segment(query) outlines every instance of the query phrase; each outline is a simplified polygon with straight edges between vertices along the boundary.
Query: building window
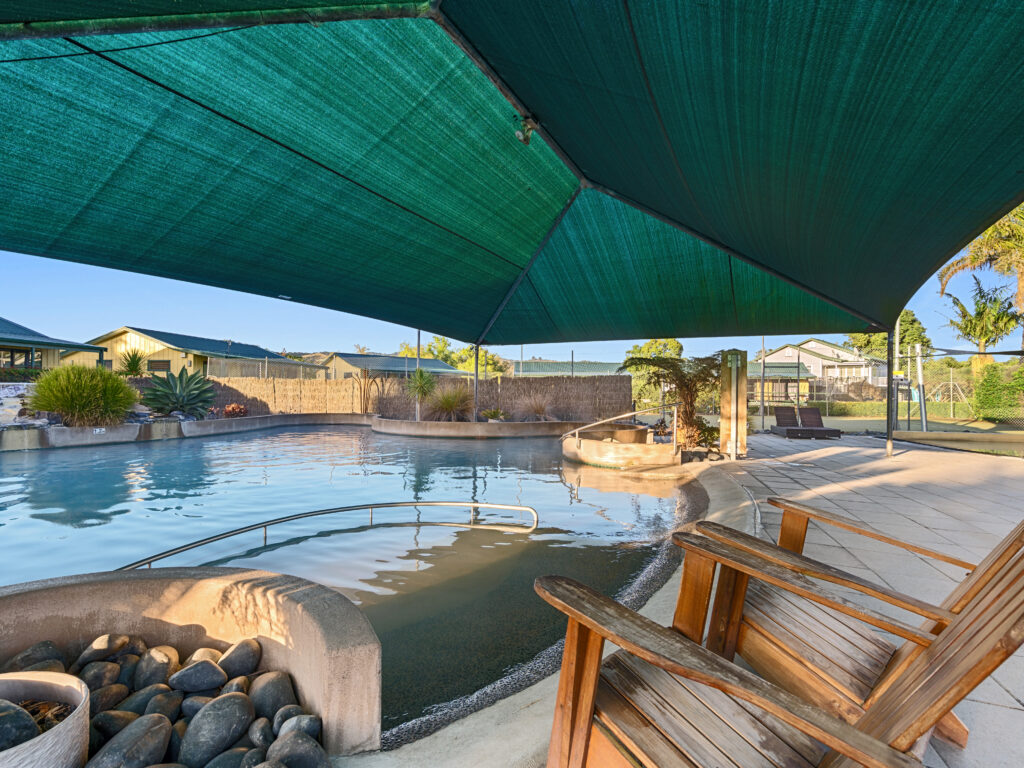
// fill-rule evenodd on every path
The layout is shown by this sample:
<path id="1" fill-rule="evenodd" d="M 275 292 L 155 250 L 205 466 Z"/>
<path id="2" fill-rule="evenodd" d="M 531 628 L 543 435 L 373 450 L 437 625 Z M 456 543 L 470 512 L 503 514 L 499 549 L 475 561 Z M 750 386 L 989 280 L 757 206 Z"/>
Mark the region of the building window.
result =
<path id="1" fill-rule="evenodd" d="M 107 370 L 112 370 L 112 360 L 107 359 L 103 360 L 97 360 L 97 367 L 101 367 Z"/>
<path id="2" fill-rule="evenodd" d="M 147 370 L 153 372 L 170 372 L 170 361 L 164 360 L 147 360 Z"/>

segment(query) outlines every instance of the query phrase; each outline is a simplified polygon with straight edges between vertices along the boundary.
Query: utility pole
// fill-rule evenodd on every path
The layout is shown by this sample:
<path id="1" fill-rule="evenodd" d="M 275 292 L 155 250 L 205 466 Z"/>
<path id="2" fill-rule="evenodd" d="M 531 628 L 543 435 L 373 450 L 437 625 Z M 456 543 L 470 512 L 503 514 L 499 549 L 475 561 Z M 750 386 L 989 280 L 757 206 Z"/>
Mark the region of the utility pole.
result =
<path id="1" fill-rule="evenodd" d="M 574 377 L 574 350 L 571 350 L 571 377 Z"/>
<path id="2" fill-rule="evenodd" d="M 900 319 L 898 316 L 895 326 L 895 369 L 900 369 Z"/>
<path id="3" fill-rule="evenodd" d="M 520 367 L 519 372 L 520 376 L 524 374 L 524 346 L 525 345 L 521 344 Z"/>
<path id="4" fill-rule="evenodd" d="M 476 344 L 474 350 L 474 371 L 473 412 L 473 420 L 475 423 L 478 419 L 478 402 L 477 404 L 478 392 L 479 366 L 479 344 Z"/>

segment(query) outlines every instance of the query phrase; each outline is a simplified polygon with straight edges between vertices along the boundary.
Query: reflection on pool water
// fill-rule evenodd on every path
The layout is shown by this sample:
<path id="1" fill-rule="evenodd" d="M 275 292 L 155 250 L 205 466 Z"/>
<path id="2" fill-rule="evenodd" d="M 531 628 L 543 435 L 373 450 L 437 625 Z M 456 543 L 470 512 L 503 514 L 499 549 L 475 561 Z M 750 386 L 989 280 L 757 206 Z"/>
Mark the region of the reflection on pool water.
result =
<path id="1" fill-rule="evenodd" d="M 560 639 L 565 622 L 532 592 L 533 578 L 546 572 L 570 575 L 614 595 L 650 563 L 664 538 L 688 512 L 687 497 L 671 486 L 632 487 L 601 471 L 563 470 L 558 444 L 548 439 L 456 441 L 390 437 L 355 426 L 274 430 L 237 436 L 47 451 L 0 454 L 0 584 L 114 568 L 179 544 L 266 519 L 310 510 L 372 502 L 420 500 L 464 500 L 533 506 L 540 516 L 540 526 L 531 533 L 430 526 L 430 522 L 467 519 L 466 511 L 424 507 L 375 511 L 372 528 L 365 510 L 315 518 L 270 527 L 267 547 L 259 530 L 162 561 L 164 565 L 212 564 L 262 568 L 306 577 L 335 587 L 361 605 L 382 641 L 384 728 L 415 718 L 436 705 L 479 689 Z M 484 521 L 517 523 L 518 512 L 482 511 Z M 390 527 L 387 523 L 422 522 L 419 526 Z"/>

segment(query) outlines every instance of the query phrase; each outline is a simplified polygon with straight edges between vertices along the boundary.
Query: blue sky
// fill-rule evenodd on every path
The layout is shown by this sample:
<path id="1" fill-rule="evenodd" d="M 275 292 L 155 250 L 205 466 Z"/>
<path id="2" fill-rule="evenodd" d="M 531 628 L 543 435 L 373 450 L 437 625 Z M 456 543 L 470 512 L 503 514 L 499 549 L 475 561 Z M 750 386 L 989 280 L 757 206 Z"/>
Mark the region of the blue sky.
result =
<path id="1" fill-rule="evenodd" d="M 58 338 L 85 341 L 124 324 L 257 344 L 275 351 L 351 351 L 356 343 L 378 352 L 395 352 L 401 341 L 415 342 L 415 329 L 330 310 L 216 288 L 78 264 L 0 251 L 0 272 L 4 285 L 0 300 L 0 316 Z M 938 281 L 932 276 L 907 305 L 919 316 L 936 346 L 966 349 L 971 345 L 957 340 L 947 325 L 948 301 L 938 295 Z M 568 360 L 572 350 L 577 360 L 621 361 L 632 340 L 567 344 L 526 344 L 525 357 Z M 755 351 L 760 348 L 760 336 L 701 339 L 682 339 L 685 355 L 706 354 L 729 346 Z M 973 283 L 969 276 L 960 276 L 952 281 L 949 291 L 967 301 Z M 519 346 L 491 348 L 505 357 L 519 358 Z M 982 275 L 984 284 L 1007 284 L 1007 278 L 989 273 Z M 768 348 L 799 338 L 776 336 L 765 339 Z M 844 336 L 823 336 L 839 344 Z"/>

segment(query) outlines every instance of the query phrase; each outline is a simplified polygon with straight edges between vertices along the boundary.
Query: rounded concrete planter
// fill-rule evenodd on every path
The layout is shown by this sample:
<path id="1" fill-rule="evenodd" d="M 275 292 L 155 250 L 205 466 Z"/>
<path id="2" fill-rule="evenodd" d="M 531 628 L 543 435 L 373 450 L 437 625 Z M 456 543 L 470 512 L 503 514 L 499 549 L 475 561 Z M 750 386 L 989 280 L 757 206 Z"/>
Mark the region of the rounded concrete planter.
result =
<path id="1" fill-rule="evenodd" d="M 0 768 L 82 768 L 88 758 L 89 728 L 89 689 L 82 681 L 72 675 L 50 672 L 14 672 L 0 675 L 0 698 L 15 702 L 27 699 L 62 702 L 76 706 L 75 710 L 57 726 L 29 741 L 0 753 Z"/>

